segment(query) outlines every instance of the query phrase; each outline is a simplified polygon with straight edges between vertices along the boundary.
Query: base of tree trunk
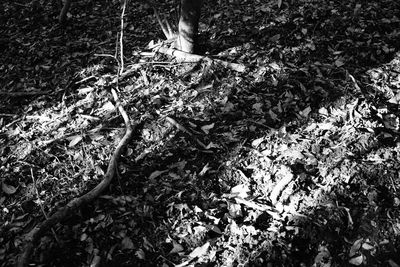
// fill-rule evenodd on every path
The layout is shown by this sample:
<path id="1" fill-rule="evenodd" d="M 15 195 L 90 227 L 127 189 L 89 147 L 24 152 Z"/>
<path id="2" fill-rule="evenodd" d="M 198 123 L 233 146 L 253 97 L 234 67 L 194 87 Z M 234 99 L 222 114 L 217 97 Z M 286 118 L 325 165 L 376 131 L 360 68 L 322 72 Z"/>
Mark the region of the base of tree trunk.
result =
<path id="1" fill-rule="evenodd" d="M 202 0 L 181 0 L 181 11 L 179 23 L 178 28 L 179 28 L 178 37 L 176 43 L 178 49 L 185 52 L 191 53 L 195 52 L 200 14 L 201 12 Z"/>

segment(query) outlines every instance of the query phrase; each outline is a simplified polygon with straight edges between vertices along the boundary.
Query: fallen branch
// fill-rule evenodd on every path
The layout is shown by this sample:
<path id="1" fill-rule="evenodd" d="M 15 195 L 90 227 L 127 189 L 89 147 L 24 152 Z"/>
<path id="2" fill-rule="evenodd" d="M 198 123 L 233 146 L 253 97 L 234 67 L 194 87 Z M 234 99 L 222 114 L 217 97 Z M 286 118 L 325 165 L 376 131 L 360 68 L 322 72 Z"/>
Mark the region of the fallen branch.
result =
<path id="1" fill-rule="evenodd" d="M 199 62 L 203 60 L 205 61 L 214 62 L 232 70 L 239 72 L 243 72 L 247 69 L 246 68 L 243 64 L 234 63 L 225 61 L 219 59 L 215 59 L 208 57 L 195 54 L 193 54 L 178 50 L 161 46 L 154 51 L 171 56 L 175 57 L 180 60 L 188 62 Z"/>
<path id="2" fill-rule="evenodd" d="M 51 93 L 51 91 L 27 91 L 25 92 L 0 92 L 0 96 L 1 96 L 5 95 L 3 96 L 17 97 L 34 96 L 39 95 L 43 95 Z"/>
<path id="3" fill-rule="evenodd" d="M 125 111 L 120 104 L 118 108 L 124 120 L 126 127 L 126 131 L 116 148 L 109 162 L 107 170 L 103 180 L 94 188 L 83 196 L 73 199 L 66 205 L 48 218 L 39 225 L 34 227 L 25 237 L 26 244 L 23 252 L 18 261 L 18 266 L 23 267 L 27 266 L 32 251 L 35 247 L 42 236 L 55 225 L 61 222 L 83 205 L 92 201 L 100 195 L 110 184 L 116 173 L 117 165 L 117 161 L 132 135 L 133 128 Z M 114 90 L 113 94 L 115 99 L 116 94 Z"/>
<path id="4" fill-rule="evenodd" d="M 101 194 L 110 184 L 117 171 L 118 160 L 121 155 L 124 148 L 129 141 L 133 133 L 133 129 L 128 116 L 121 104 L 116 90 L 112 87 L 111 92 L 121 115 L 123 118 L 126 128 L 126 132 L 118 144 L 109 162 L 106 174 L 104 175 L 104 179 L 94 188 L 84 195 L 71 200 L 67 205 L 60 209 L 40 224 L 34 227 L 25 237 L 26 244 L 24 249 L 18 260 L 17 266 L 24 267 L 28 265 L 30 256 L 33 250 L 40 240 L 41 237 L 55 225 L 63 221 L 71 214 L 84 204 L 91 202 Z M 118 80 L 122 67 L 123 62 L 119 62 L 115 56 L 119 66 L 117 74 L 117 89 L 118 87 Z M 122 42 L 120 42 L 120 52 L 123 53 Z M 121 31 L 123 28 L 123 18 L 121 21 Z M 121 16 L 123 17 L 125 10 L 125 8 Z M 126 6 L 127 0 L 125 0 L 124 5 Z"/>

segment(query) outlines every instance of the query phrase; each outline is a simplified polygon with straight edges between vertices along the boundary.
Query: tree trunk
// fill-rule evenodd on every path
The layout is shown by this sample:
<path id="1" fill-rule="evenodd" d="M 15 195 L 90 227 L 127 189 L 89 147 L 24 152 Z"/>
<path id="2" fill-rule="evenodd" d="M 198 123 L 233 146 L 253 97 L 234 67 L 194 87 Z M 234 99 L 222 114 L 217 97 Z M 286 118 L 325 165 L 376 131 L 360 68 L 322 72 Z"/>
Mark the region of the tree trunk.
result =
<path id="1" fill-rule="evenodd" d="M 181 11 L 179 23 L 179 32 L 177 40 L 177 47 L 181 50 L 188 53 L 193 53 L 196 48 L 197 35 L 202 3 L 202 0 L 181 0 Z"/>

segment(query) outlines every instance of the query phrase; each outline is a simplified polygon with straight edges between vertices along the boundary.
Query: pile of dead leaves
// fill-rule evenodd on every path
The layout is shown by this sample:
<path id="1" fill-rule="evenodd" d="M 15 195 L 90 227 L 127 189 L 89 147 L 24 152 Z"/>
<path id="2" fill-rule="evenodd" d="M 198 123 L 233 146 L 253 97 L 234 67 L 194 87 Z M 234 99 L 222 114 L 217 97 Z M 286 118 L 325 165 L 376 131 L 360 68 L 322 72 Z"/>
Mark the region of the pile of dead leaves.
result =
<path id="1" fill-rule="evenodd" d="M 400 34 L 399 2 L 392 0 L 366 1 L 283 1 L 279 9 L 276 1 L 211 1 L 205 5 L 200 27 L 200 39 L 203 52 L 224 61 L 245 64 L 246 72 L 239 73 L 220 66 L 217 61 L 206 61 L 195 64 L 179 63 L 146 47 L 147 43 L 158 44 L 161 33 L 150 9 L 141 2 L 130 3 L 124 35 L 126 66 L 122 75 L 117 76 L 117 64 L 114 59 L 119 21 L 119 4 L 112 0 L 104 2 L 74 3 L 65 29 L 56 24 L 59 6 L 40 0 L 41 5 L 33 7 L 29 1 L 0 3 L 0 23 L 4 23 L 0 48 L 7 52 L 0 55 L 0 183 L 0 258 L 1 266 L 13 266 L 24 242 L 24 237 L 34 226 L 75 197 L 89 191 L 103 178 L 108 160 L 124 131 L 123 122 L 110 95 L 110 88 L 118 88 L 122 104 L 137 127 L 133 137 L 119 163 L 118 174 L 108 191 L 94 202 L 83 207 L 44 236 L 31 259 L 33 264 L 51 266 L 302 266 L 400 266 L 400 226 L 400 147 L 399 142 L 400 57 L 398 53 Z M 159 6 L 167 14 L 174 9 L 174 3 L 166 2 Z"/>

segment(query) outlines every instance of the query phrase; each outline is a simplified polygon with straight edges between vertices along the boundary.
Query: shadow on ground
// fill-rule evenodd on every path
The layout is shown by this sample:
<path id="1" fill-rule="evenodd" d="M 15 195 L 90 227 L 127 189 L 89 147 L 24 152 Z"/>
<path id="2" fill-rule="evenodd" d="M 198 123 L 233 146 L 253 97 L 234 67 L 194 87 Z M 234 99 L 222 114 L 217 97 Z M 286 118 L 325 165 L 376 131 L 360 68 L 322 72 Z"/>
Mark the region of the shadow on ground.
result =
<path id="1" fill-rule="evenodd" d="M 398 184 L 399 180 L 397 129 L 387 118 L 398 119 L 397 106 L 391 101 L 397 94 L 399 77 L 397 60 L 399 19 L 394 16 L 400 5 L 393 1 L 343 3 L 339 1 L 314 3 L 300 2 L 278 10 L 274 3 L 245 1 L 240 5 L 209 5 L 203 19 L 208 28 L 203 29 L 204 49 L 219 54 L 225 60 L 243 62 L 249 66 L 247 73 L 239 74 L 203 62 L 187 73 L 186 65 L 164 65 L 162 56 L 148 59 L 160 64 L 140 64 L 139 47 L 157 35 L 155 22 L 149 25 L 140 22 L 151 17 L 147 8 L 136 3 L 131 16 L 140 18 L 127 27 L 127 50 L 131 74 L 120 81 L 120 93 L 131 119 L 139 123 L 134 137 L 121 161 L 119 175 L 106 194 L 55 229 L 59 244 L 49 235 L 44 237 L 32 260 L 52 266 L 86 265 L 99 258 L 104 266 L 170 266 L 174 264 L 222 266 L 248 265 L 253 266 L 342 266 L 362 264 L 377 266 L 399 264 Z M 9 13 L 17 11 L 26 22 L 16 20 L 6 25 L 22 26 L 16 35 L 6 29 L 8 54 L 0 58 L 4 74 L 1 133 L 4 184 L 18 188 L 16 193 L 1 197 L 3 242 L 5 249 L 1 254 L 6 266 L 12 263 L 22 241 L 20 236 L 43 218 L 35 189 L 39 190 L 46 213 L 94 186 L 102 176 L 108 157 L 123 131 L 120 119 L 108 101 L 107 89 L 114 85 L 115 62 L 93 54 L 113 54 L 118 21 L 117 8 L 107 9 L 95 4 L 81 4 L 73 9 L 75 22 L 64 29 L 45 25 L 53 22 L 57 13 L 47 4 L 39 11 L 47 16 L 32 19 L 29 5 L 6 3 Z M 21 90 L 38 94 L 17 96 Z M 48 35 L 39 35 L 40 29 Z M 37 182 L 33 187 L 32 176 Z"/>

